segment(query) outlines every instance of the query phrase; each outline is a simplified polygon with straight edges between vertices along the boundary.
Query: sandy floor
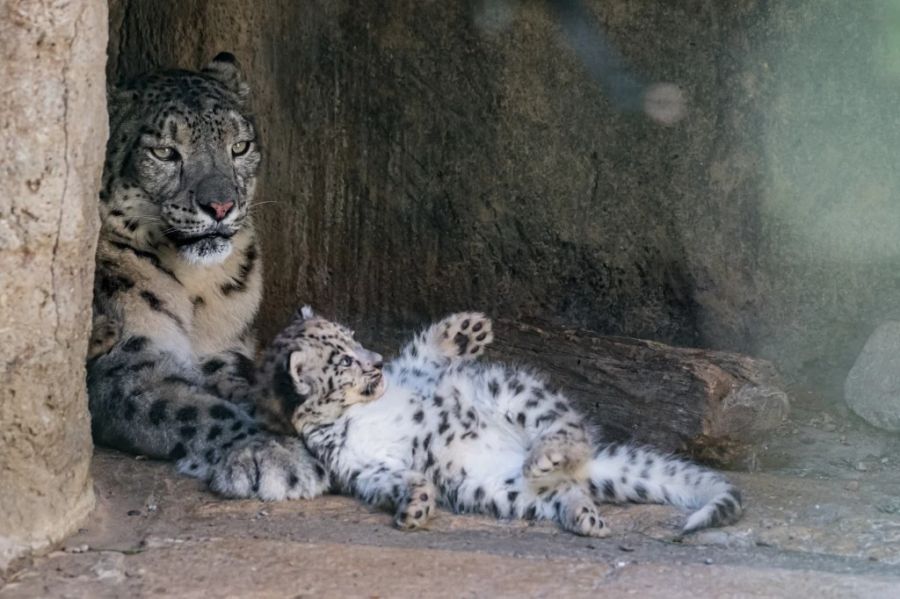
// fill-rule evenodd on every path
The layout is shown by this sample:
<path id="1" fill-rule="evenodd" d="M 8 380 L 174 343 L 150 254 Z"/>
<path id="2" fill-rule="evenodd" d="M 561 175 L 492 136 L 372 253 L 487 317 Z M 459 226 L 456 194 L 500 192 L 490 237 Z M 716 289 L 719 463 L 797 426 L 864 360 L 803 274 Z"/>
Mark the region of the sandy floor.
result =
<path id="1" fill-rule="evenodd" d="M 655 597 L 900 597 L 900 490 L 895 437 L 801 416 L 767 450 L 764 458 L 779 465 L 769 473 L 734 474 L 744 490 L 748 511 L 739 525 L 701 533 L 683 542 L 674 541 L 681 513 L 662 506 L 611 506 L 604 512 L 617 534 L 604 540 L 577 538 L 546 524 L 508 523 L 441 513 L 427 532 L 404 533 L 391 529 L 389 515 L 340 497 L 279 504 L 220 500 L 208 494 L 198 482 L 174 475 L 168 465 L 101 450 L 95 457 L 94 470 L 99 506 L 89 524 L 60 550 L 21 567 L 0 591 L 0 597 L 301 597 L 305 596 L 364 597 L 644 596 Z"/>
<path id="2" fill-rule="evenodd" d="M 604 540 L 579 538 L 557 530 L 554 525 L 495 521 L 486 518 L 439 513 L 430 530 L 409 534 L 392 529 L 389 515 L 340 496 L 278 504 L 221 500 L 209 494 L 199 482 L 175 475 L 169 465 L 99 449 L 93 461 L 98 507 L 89 523 L 58 551 L 23 565 L 5 579 L 0 597 L 322 597 L 562 597 L 639 595 L 645 597 L 900 597 L 900 435 L 880 433 L 839 409 L 822 411 L 823 402 L 796 391 L 792 419 L 762 447 L 757 462 L 764 472 L 732 474 L 743 490 L 748 512 L 736 526 L 702 532 L 679 542 L 675 536 L 684 515 L 664 506 L 609 506 L 604 512 L 616 535 Z"/>

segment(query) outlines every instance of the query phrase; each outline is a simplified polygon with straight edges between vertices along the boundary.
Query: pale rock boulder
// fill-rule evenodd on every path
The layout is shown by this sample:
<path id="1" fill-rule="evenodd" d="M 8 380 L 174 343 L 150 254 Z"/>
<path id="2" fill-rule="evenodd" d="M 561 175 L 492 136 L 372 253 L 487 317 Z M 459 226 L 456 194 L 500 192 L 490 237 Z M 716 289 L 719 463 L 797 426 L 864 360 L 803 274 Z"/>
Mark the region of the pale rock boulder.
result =
<path id="1" fill-rule="evenodd" d="M 27 0 L 0 0 L 0 199 L 0 573 L 17 557 L 45 549 L 77 529 L 94 504 L 89 468 L 92 449 L 86 394 L 84 360 L 90 327 L 94 252 L 98 228 L 97 198 L 107 135 L 105 80 L 107 9 L 105 0 L 58 2 Z"/>
<path id="2" fill-rule="evenodd" d="M 891 431 L 900 431 L 900 322 L 889 321 L 880 325 L 869 338 L 848 375 L 845 384 L 845 399 L 850 408 L 861 417 L 874 426 Z"/>

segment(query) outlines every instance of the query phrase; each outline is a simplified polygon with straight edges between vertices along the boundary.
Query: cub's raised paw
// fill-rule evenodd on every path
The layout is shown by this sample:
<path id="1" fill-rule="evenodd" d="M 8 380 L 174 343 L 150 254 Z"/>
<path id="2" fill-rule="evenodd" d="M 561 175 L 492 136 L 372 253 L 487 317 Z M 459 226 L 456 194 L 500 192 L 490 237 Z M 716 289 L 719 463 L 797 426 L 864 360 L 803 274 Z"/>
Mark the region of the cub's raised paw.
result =
<path id="1" fill-rule="evenodd" d="M 590 446 L 582 441 L 576 441 L 564 438 L 552 438 L 540 442 L 532 448 L 524 463 L 523 474 L 528 479 L 539 479 L 557 472 L 573 472 L 586 463 L 590 456 Z"/>
<path id="2" fill-rule="evenodd" d="M 435 509 L 435 489 L 429 482 L 410 486 L 409 495 L 400 503 L 395 517 L 394 524 L 398 529 L 410 531 L 420 529 L 429 521 Z"/>
<path id="3" fill-rule="evenodd" d="M 491 343 L 494 339 L 491 320 L 483 314 L 478 312 L 464 312 L 453 314 L 443 319 L 435 325 L 436 342 L 442 354 L 451 359 L 474 359 L 483 354 L 485 347 Z"/>
<path id="4" fill-rule="evenodd" d="M 278 501 L 288 499 L 311 498 L 328 492 L 329 484 L 327 473 L 317 460 L 310 455 L 301 441 L 286 437 L 259 436 L 231 449 L 211 468 L 210 487 L 213 491 L 228 497 L 241 498 L 253 497 L 267 501 Z"/>

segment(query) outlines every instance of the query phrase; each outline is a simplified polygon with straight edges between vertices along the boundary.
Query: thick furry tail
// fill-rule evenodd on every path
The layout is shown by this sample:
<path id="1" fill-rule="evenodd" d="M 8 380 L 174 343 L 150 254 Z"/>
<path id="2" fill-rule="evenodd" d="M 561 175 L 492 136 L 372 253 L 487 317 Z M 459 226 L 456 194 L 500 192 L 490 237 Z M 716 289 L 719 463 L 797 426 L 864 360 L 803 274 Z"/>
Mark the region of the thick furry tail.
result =
<path id="1" fill-rule="evenodd" d="M 740 492 L 720 474 L 687 461 L 643 447 L 617 444 L 609 444 L 598 449 L 589 467 L 590 489 L 596 500 L 607 502 L 665 503 L 692 510 L 683 529 L 684 534 L 705 528 L 728 525 L 738 520 L 743 510 Z"/>

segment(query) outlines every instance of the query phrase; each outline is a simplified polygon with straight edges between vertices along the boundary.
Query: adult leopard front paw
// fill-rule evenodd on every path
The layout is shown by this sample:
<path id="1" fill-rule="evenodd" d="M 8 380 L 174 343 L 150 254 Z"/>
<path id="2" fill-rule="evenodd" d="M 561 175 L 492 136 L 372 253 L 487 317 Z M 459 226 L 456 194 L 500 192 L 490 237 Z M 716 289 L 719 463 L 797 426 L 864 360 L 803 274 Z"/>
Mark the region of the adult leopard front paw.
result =
<path id="1" fill-rule="evenodd" d="M 410 531 L 422 528 L 430 519 L 435 509 L 435 487 L 430 483 L 424 482 L 420 484 L 411 485 L 407 496 L 398 507 L 394 522 L 395 526 L 400 529 Z"/>
<path id="2" fill-rule="evenodd" d="M 210 488 L 215 492 L 227 497 L 240 498 L 256 498 L 268 501 L 278 501 L 288 499 L 311 498 L 326 493 L 330 485 L 326 471 L 318 461 L 310 455 L 301 441 L 285 437 L 257 437 L 233 448 L 211 469 Z"/>
<path id="3" fill-rule="evenodd" d="M 479 312 L 462 312 L 450 315 L 436 324 L 434 328 L 434 342 L 445 357 L 452 359 L 460 359 L 467 360 L 474 359 L 483 354 L 485 347 L 491 343 L 494 338 L 491 319 Z"/>

